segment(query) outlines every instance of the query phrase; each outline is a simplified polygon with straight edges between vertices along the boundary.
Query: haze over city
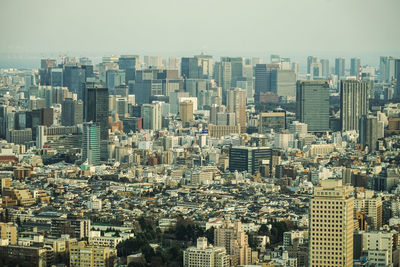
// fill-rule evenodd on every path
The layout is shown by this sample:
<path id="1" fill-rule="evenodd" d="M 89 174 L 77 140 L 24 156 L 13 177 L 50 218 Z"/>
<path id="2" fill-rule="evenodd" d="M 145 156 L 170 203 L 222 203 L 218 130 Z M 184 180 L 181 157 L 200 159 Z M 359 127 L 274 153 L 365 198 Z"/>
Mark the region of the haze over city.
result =
<path id="1" fill-rule="evenodd" d="M 0 266 L 79 267 L 400 267 L 400 29 L 400 0 L 247 0 L 185 0 L 113 1 L 1 0 L 0 5 Z"/>

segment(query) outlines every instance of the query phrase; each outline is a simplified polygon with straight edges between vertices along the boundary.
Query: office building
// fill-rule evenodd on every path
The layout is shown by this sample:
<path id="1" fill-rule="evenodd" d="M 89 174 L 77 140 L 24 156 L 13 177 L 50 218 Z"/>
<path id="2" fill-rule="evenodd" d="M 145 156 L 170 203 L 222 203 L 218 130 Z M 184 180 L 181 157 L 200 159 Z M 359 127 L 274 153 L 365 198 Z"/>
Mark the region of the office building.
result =
<path id="1" fill-rule="evenodd" d="M 226 91 L 230 89 L 231 88 L 232 78 L 232 67 L 231 62 L 223 61 L 219 62 L 216 62 L 214 69 L 214 78 L 216 81 L 219 87 L 222 87 L 223 93 L 223 98 L 226 94 Z"/>
<path id="2" fill-rule="evenodd" d="M 395 92 L 395 97 L 396 99 L 400 99 L 400 59 L 397 59 L 393 62 L 395 62 L 395 68 L 394 78 L 396 79 Z"/>
<path id="3" fill-rule="evenodd" d="M 119 59 L 118 63 L 119 67 L 119 69 L 124 71 L 125 75 L 125 84 L 128 85 L 128 82 L 134 80 L 135 80 L 136 65 L 139 58 L 139 56 L 133 55 L 122 55 Z"/>
<path id="4" fill-rule="evenodd" d="M 350 196 L 353 191 L 353 186 L 343 185 L 341 180 L 328 179 L 320 181 L 320 186 L 314 187 L 314 194 L 310 204 L 309 243 L 309 263 L 311 267 L 332 266 L 340 266 L 353 267 L 353 257 L 354 209 L 354 197 Z"/>
<path id="5" fill-rule="evenodd" d="M 248 237 L 243 229 L 242 225 L 240 221 L 232 222 L 228 220 L 224 221 L 222 226 L 214 230 L 214 243 L 216 247 L 224 247 L 231 260 L 230 266 L 247 265 L 251 263 L 251 249 L 248 244 Z"/>
<path id="6" fill-rule="evenodd" d="M 327 59 L 322 59 L 320 60 L 322 71 L 322 76 L 324 79 L 328 78 L 329 74 L 330 76 L 330 71 L 329 60 Z"/>
<path id="7" fill-rule="evenodd" d="M 235 118 L 236 124 L 241 126 L 241 127 L 245 128 L 247 123 L 246 110 L 246 91 L 239 88 L 235 88 L 227 91 L 227 111 L 231 113 L 235 113 Z"/>
<path id="8" fill-rule="evenodd" d="M 162 120 L 161 103 L 154 103 L 150 104 L 143 104 L 141 109 L 141 113 L 143 121 L 142 120 L 143 125 L 143 129 L 158 130 L 162 129 Z"/>
<path id="9" fill-rule="evenodd" d="M 362 115 L 367 115 L 368 111 L 368 95 L 369 83 L 352 80 L 342 80 L 340 84 L 340 110 L 341 130 L 344 131 L 354 130 L 359 131 L 359 121 Z"/>
<path id="10" fill-rule="evenodd" d="M 384 137 L 379 134 L 380 127 L 383 128 L 383 125 L 379 124 L 378 121 L 377 117 L 370 116 L 366 115 L 362 115 L 359 121 L 359 144 L 361 144 L 363 149 L 367 149 L 365 148 L 368 147 L 368 151 L 371 152 L 375 151 L 377 147 L 377 143 L 379 138 Z"/>
<path id="11" fill-rule="evenodd" d="M 382 226 L 382 199 L 379 195 L 375 196 L 373 190 L 369 190 L 361 188 L 357 188 L 356 193 L 356 197 L 354 201 L 354 206 L 355 212 L 359 212 L 359 213 L 363 214 L 367 221 L 368 229 L 379 230 Z"/>
<path id="12" fill-rule="evenodd" d="M 194 119 L 193 112 L 194 111 L 193 106 L 193 102 L 189 100 L 185 101 L 183 101 L 179 103 L 179 115 L 181 119 L 183 127 L 184 126 L 187 125 L 186 124 Z"/>
<path id="13" fill-rule="evenodd" d="M 100 140 L 108 140 L 108 122 L 109 100 L 109 94 L 107 88 L 92 87 L 90 88 L 86 88 L 86 91 L 84 105 L 84 122 L 93 122 L 97 123 L 100 127 Z"/>
<path id="14" fill-rule="evenodd" d="M 61 68 L 53 68 L 52 70 L 51 68 L 50 81 L 50 85 L 53 87 L 58 87 L 56 86 L 62 87 L 63 85 L 63 69 Z"/>
<path id="15" fill-rule="evenodd" d="M 183 267 L 196 267 L 200 266 L 205 267 L 227 267 L 231 266 L 230 264 L 229 255 L 227 255 L 225 247 L 214 247 L 208 244 L 207 238 L 203 237 L 198 237 L 196 247 L 190 247 L 186 249 L 183 253 Z"/>
<path id="16" fill-rule="evenodd" d="M 360 58 L 351 58 L 350 69 L 350 76 L 356 76 L 357 79 L 360 79 L 360 71 L 361 65 Z"/>
<path id="17" fill-rule="evenodd" d="M 212 56 L 204 55 L 197 55 L 199 56 L 189 57 L 183 57 L 181 60 L 181 76 L 185 79 L 206 79 L 212 76 L 213 70 Z"/>
<path id="18" fill-rule="evenodd" d="M 388 83 L 395 79 L 395 61 L 396 59 L 394 57 L 382 56 L 380 58 L 380 78 L 381 82 Z"/>
<path id="19" fill-rule="evenodd" d="M 311 66 L 313 63 L 317 63 L 317 57 L 312 56 L 308 56 L 307 59 L 307 74 L 311 74 Z"/>
<path id="20" fill-rule="evenodd" d="M 336 58 L 335 61 L 335 73 L 338 77 L 339 80 L 343 78 L 344 78 L 345 74 L 345 59 L 343 58 Z"/>
<path id="21" fill-rule="evenodd" d="M 106 87 L 108 88 L 109 92 L 109 94 L 113 94 L 115 88 L 123 84 L 125 84 L 125 71 L 123 70 L 107 70 L 106 73 Z"/>
<path id="22" fill-rule="evenodd" d="M 221 61 L 224 62 L 230 62 L 231 64 L 231 88 L 233 88 L 236 86 L 236 82 L 242 78 L 243 78 L 243 74 L 244 58 L 240 57 L 221 57 Z"/>
<path id="23" fill-rule="evenodd" d="M 64 65 L 63 78 L 63 86 L 67 87 L 68 88 L 70 92 L 76 93 L 78 97 L 78 99 L 83 99 L 84 95 L 84 91 L 86 79 L 85 74 L 85 70 L 78 66 L 74 65 L 66 65 L 65 67 Z"/>
<path id="24" fill-rule="evenodd" d="M 327 81 L 298 81 L 296 91 L 296 119 L 300 122 L 304 123 L 308 125 L 308 131 L 313 132 L 321 132 L 329 130 L 329 85 Z"/>
<path id="25" fill-rule="evenodd" d="M 236 171 L 240 172 L 245 171 L 253 175 L 258 173 L 263 160 L 268 161 L 272 164 L 272 158 L 273 152 L 271 148 L 265 147 L 248 147 L 241 146 L 237 147 L 231 147 L 229 151 L 229 170 L 233 172 Z"/>
<path id="26" fill-rule="evenodd" d="M 72 126 L 83 123 L 83 101 L 81 100 L 74 100 L 71 98 L 65 98 L 65 99 L 62 103 L 62 105 L 61 124 L 64 126 Z"/>
<path id="27" fill-rule="evenodd" d="M 101 128 L 99 124 L 97 123 L 89 122 L 83 124 L 82 149 L 82 161 L 87 161 L 89 165 L 93 165 L 95 166 L 100 164 L 100 134 Z"/>
<path id="28" fill-rule="evenodd" d="M 261 93 L 267 92 L 268 85 L 267 70 L 267 64 L 257 64 L 255 68 L 255 94 L 258 95 Z"/>

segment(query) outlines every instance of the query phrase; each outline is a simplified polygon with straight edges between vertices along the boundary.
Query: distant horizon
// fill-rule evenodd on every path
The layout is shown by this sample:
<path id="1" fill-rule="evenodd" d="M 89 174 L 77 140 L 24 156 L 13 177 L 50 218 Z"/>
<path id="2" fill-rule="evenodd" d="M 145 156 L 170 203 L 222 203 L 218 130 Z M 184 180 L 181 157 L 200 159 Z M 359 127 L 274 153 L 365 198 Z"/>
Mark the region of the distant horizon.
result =
<path id="1" fill-rule="evenodd" d="M 230 52 L 215 54 L 208 53 L 207 51 L 182 52 L 184 51 L 171 53 L 165 52 L 144 53 L 124 52 L 126 53 L 108 52 L 101 53 L 93 52 L 90 53 L 78 52 L 65 53 L 61 52 L 35 53 L 0 53 L 0 68 L 35 69 L 40 68 L 40 59 L 51 58 L 56 59 L 59 63 L 61 60 L 61 56 L 67 56 L 73 58 L 87 57 L 92 60 L 93 64 L 101 63 L 102 57 L 116 55 L 114 56 L 129 55 L 138 55 L 142 60 L 144 56 L 160 56 L 166 59 L 171 56 L 180 57 L 189 57 L 203 53 L 206 55 L 211 55 L 215 61 L 224 56 L 249 58 L 256 57 L 263 59 L 263 63 L 270 63 L 270 56 L 275 54 L 285 58 L 290 58 L 292 62 L 298 62 L 303 71 L 306 67 L 306 60 L 308 56 L 315 56 L 319 59 L 328 59 L 330 62 L 330 67 L 333 67 L 335 58 L 340 57 L 344 57 L 346 60 L 346 68 L 348 68 L 350 64 L 350 59 L 354 57 L 360 57 L 362 66 L 367 66 L 379 67 L 379 61 L 381 56 L 391 56 L 400 58 L 400 53 L 380 53 L 358 54 L 344 53 L 336 55 L 337 54 L 305 53 L 299 53 L 298 55 L 279 53 L 280 52 L 273 53 L 249 52 L 251 53 Z"/>

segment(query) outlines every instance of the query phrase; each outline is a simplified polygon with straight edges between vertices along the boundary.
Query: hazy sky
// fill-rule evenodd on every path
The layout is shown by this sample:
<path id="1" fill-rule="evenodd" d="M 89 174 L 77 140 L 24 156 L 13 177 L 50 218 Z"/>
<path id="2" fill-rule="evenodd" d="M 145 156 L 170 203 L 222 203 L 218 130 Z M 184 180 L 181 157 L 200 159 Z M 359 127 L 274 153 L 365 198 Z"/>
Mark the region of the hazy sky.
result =
<path id="1" fill-rule="evenodd" d="M 400 54 L 400 0 L 233 0 L 115 0 L 111 1 L 91 0 L 0 0 L 0 53 L 38 53 L 42 54 L 55 53 L 72 53 L 76 55 L 111 53 L 149 54 L 172 55 L 196 54 L 202 51 L 214 55 L 244 54 L 249 55 L 276 53 L 287 56 L 312 54 L 317 55 L 349 55 L 384 54 L 389 55 Z"/>

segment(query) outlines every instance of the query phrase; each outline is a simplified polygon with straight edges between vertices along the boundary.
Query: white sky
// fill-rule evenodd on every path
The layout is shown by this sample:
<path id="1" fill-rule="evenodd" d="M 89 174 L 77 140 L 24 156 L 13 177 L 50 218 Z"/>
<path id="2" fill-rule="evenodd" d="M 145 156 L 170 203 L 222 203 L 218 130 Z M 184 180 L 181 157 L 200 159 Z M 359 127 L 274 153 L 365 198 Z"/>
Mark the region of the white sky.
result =
<path id="1" fill-rule="evenodd" d="M 110 1 L 92 0 L 0 0 L 0 53 L 93 53 L 182 55 L 203 52 L 214 55 L 277 53 L 283 56 L 302 55 L 361 55 L 370 53 L 391 55 L 400 53 L 400 0 L 196 0 L 114 0 Z"/>

